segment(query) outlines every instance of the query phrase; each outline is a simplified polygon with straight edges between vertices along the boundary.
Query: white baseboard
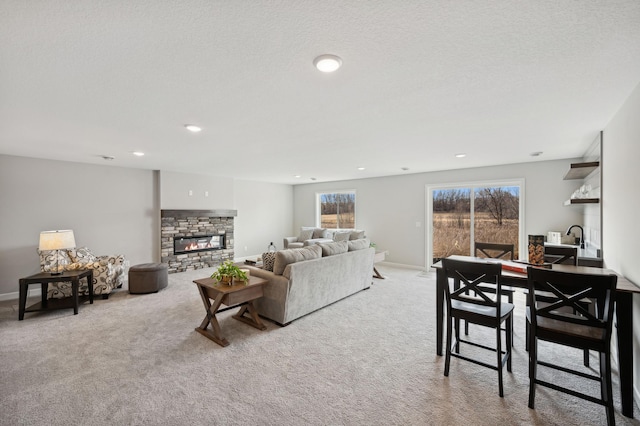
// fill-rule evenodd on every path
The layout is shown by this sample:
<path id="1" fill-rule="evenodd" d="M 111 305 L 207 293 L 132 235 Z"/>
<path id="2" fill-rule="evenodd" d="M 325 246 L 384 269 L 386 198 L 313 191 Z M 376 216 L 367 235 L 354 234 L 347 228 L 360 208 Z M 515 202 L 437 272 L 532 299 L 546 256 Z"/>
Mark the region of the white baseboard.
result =
<path id="1" fill-rule="evenodd" d="M 18 300 L 19 298 L 19 292 L 11 292 L 13 293 L 8 293 L 0 294 L 0 301 L 14 300 Z M 27 297 L 40 297 L 41 295 L 41 289 L 39 288 L 33 288 L 28 291 Z"/>
<path id="2" fill-rule="evenodd" d="M 419 266 L 406 264 L 390 262 L 386 261 L 382 261 L 382 262 L 375 263 L 374 266 L 377 265 L 384 265 L 401 268 L 419 270 L 423 271 L 426 269 L 422 266 Z"/>

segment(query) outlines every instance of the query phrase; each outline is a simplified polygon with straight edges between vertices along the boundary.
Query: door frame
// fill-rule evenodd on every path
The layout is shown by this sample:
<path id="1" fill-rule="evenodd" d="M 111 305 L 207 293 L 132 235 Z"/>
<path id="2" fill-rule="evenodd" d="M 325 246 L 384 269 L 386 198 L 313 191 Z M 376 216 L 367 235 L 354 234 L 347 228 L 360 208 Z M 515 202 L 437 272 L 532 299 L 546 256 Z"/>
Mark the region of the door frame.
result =
<path id="1" fill-rule="evenodd" d="M 514 179 L 486 180 L 466 182 L 435 184 L 429 184 L 425 185 L 425 253 L 426 257 L 425 261 L 426 269 L 429 269 L 433 263 L 433 216 L 432 212 L 433 204 L 433 191 L 439 189 L 453 189 L 466 188 L 474 190 L 480 187 L 490 187 L 519 186 L 519 222 L 518 237 L 519 241 L 518 245 L 519 259 L 524 260 L 528 258 L 524 256 L 527 250 L 527 245 L 525 239 L 525 178 L 515 178 Z M 473 233 L 473 214 L 470 223 L 472 235 Z M 470 209 L 473 209 L 474 204 L 472 196 Z"/>

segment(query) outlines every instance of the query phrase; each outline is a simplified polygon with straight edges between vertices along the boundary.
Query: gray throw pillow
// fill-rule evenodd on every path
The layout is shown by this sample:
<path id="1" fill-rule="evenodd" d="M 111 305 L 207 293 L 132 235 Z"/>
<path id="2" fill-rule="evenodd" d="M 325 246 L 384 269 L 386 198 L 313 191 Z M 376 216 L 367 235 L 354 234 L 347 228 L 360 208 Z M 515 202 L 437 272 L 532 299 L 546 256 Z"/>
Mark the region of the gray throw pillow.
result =
<path id="1" fill-rule="evenodd" d="M 361 239 L 365 237 L 365 232 L 363 231 L 352 231 L 350 234 L 349 240 L 354 240 Z"/>
<path id="2" fill-rule="evenodd" d="M 273 272 L 277 275 L 282 275 L 287 265 L 298 262 L 308 260 L 319 258 L 322 256 L 322 249 L 318 244 L 301 248 L 281 250 L 275 253 L 276 255 Z"/>
<path id="3" fill-rule="evenodd" d="M 369 247 L 370 243 L 369 239 L 364 238 L 362 239 L 352 240 L 348 241 L 348 251 L 352 251 L 365 249 Z"/>
<path id="4" fill-rule="evenodd" d="M 348 241 L 350 237 L 350 232 L 348 231 L 344 232 L 335 232 L 333 238 L 333 239 L 335 242 L 344 241 Z"/>
<path id="5" fill-rule="evenodd" d="M 313 233 L 313 229 L 303 229 L 305 230 L 301 230 L 300 234 L 298 237 L 298 242 L 303 242 L 307 240 L 312 238 Z"/>
<path id="6" fill-rule="evenodd" d="M 315 239 L 319 238 L 323 238 L 325 237 L 326 229 L 324 228 L 315 228 L 313 232 L 312 238 Z"/>
<path id="7" fill-rule="evenodd" d="M 340 241 L 342 242 L 324 243 L 317 243 L 322 249 L 322 255 L 323 257 L 335 255 L 348 252 L 348 241 Z"/>
<path id="8" fill-rule="evenodd" d="M 262 254 L 263 268 L 265 270 L 269 271 L 273 271 L 275 262 L 276 252 L 266 252 Z"/>

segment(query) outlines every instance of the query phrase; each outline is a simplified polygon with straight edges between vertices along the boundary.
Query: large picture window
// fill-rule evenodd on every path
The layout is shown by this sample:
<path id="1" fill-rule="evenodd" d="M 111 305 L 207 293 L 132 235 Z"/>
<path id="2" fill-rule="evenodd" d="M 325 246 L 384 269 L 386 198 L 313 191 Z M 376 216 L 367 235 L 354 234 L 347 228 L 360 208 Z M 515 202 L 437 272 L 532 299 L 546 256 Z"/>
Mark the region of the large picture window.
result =
<path id="1" fill-rule="evenodd" d="M 355 191 L 339 191 L 341 192 L 318 193 L 317 198 L 318 226 L 331 229 L 355 229 L 355 210 L 356 196 Z"/>

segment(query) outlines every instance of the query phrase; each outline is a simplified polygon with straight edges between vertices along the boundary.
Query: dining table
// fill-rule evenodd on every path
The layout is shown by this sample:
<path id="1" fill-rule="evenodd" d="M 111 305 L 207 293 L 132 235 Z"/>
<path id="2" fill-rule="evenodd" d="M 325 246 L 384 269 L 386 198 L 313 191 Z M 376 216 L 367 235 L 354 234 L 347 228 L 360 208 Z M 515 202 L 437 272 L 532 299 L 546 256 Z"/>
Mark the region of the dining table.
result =
<path id="1" fill-rule="evenodd" d="M 634 405 L 633 394 L 633 315 L 632 301 L 633 294 L 640 294 L 640 288 L 623 276 L 610 269 L 562 264 L 553 264 L 551 269 L 566 272 L 600 275 L 614 274 L 618 276 L 615 294 L 615 325 L 617 341 L 618 369 L 619 373 L 622 413 L 626 417 L 633 418 L 633 409 Z M 504 264 L 501 278 L 502 284 L 513 287 L 524 288 L 528 287 L 526 270 L 527 264 L 517 262 L 458 255 L 453 255 L 448 258 L 457 260 L 494 263 L 498 262 Z M 442 357 L 443 351 L 445 296 L 445 289 L 448 279 L 442 267 L 442 263 L 439 261 L 431 266 L 436 270 L 436 354 Z"/>

